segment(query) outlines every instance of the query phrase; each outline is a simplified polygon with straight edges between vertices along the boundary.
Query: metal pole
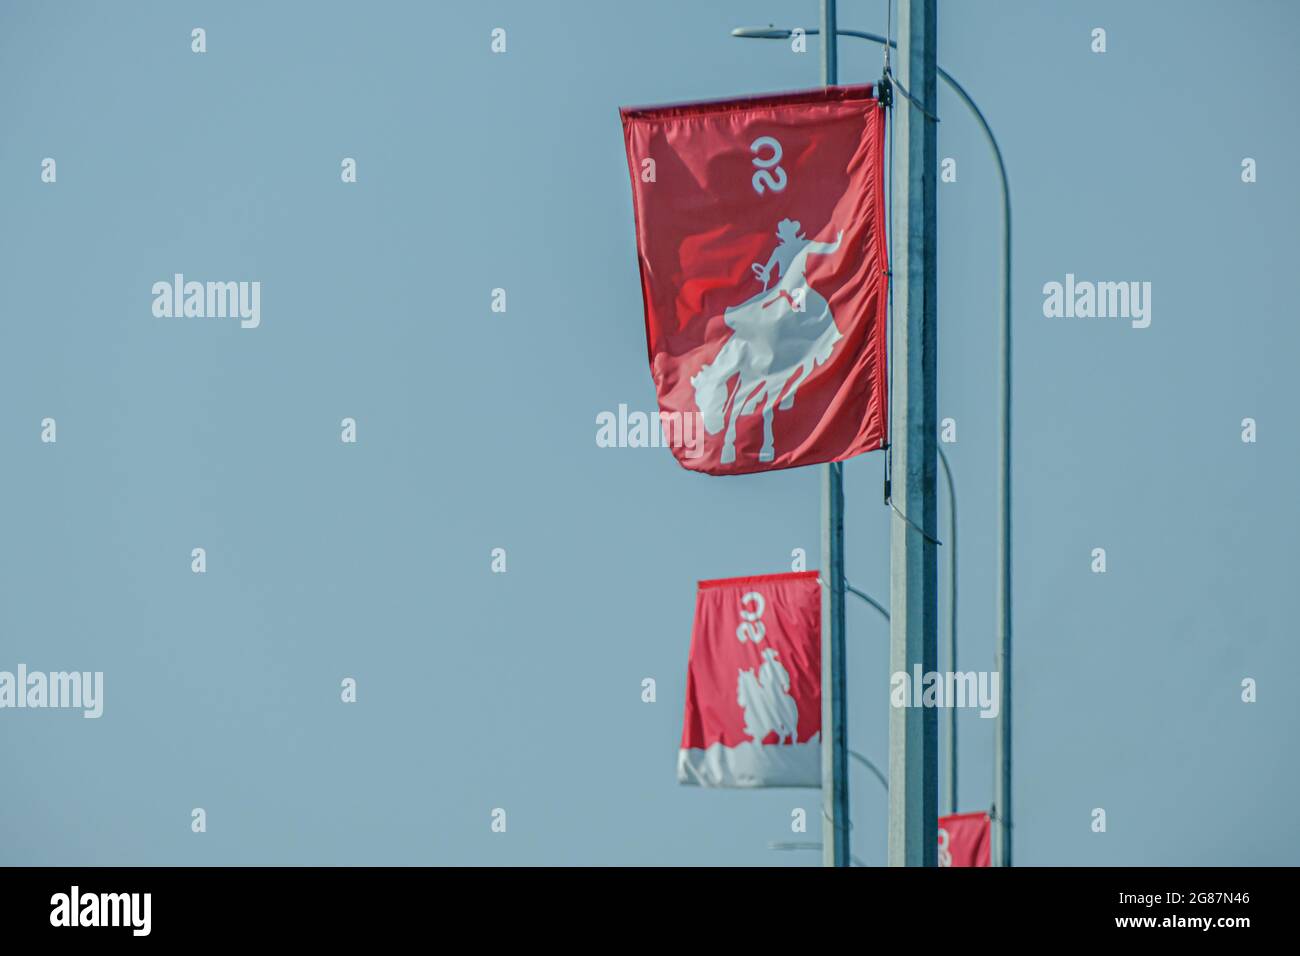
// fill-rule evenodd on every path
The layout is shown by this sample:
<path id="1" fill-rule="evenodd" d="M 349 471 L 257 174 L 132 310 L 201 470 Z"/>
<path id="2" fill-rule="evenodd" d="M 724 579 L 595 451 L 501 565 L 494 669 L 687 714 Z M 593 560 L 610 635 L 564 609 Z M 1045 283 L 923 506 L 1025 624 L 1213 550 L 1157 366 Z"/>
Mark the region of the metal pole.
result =
<path id="1" fill-rule="evenodd" d="M 1000 703 L 995 746 L 994 814 L 992 865 L 1011 866 L 1012 772 L 1012 694 L 1011 487 L 1011 427 L 1012 333 L 1011 318 L 1012 234 L 1009 180 L 1000 146 L 981 110 L 961 85 L 945 70 L 938 68 L 938 74 L 958 96 L 977 121 L 994 154 L 1000 178 L 1002 201 L 1002 243 L 1001 322 L 998 332 L 1001 363 L 999 406 L 1001 425 L 999 444 L 1000 467 L 998 512 L 1000 529 L 998 552 L 999 563 L 995 617 L 998 645 L 995 659 L 1000 678 Z M 770 28 L 738 28 L 732 31 L 734 36 L 773 39 L 789 38 L 791 30 Z M 838 30 L 838 36 L 850 36 L 897 48 L 898 44 L 878 34 L 854 30 Z M 808 36 L 819 32 L 814 28 L 805 31 Z"/>
<path id="2" fill-rule="evenodd" d="M 1000 704 L 995 752 L 995 780 L 994 797 L 996 818 L 992 836 L 992 854 L 994 865 L 1010 867 L 1012 863 L 1012 836 L 1011 832 L 1012 804 L 1012 601 L 1011 578 L 1011 306 L 1011 221 L 1009 197 L 1001 154 L 993 140 L 1002 175 L 1004 210 L 1003 289 L 1003 320 L 1000 337 L 1002 382 L 1000 392 L 1002 427 L 999 444 L 1001 462 L 999 504 L 1000 520 L 998 590 L 996 606 L 996 623 L 999 639 L 996 667 L 1000 677 Z"/>
<path id="3" fill-rule="evenodd" d="M 822 561 L 825 577 L 822 595 L 822 750 L 823 866 L 850 866 L 847 719 L 846 692 L 843 508 L 842 466 L 838 462 L 823 466 L 822 499 Z M 822 43 L 822 79 L 825 86 L 837 83 L 835 0 L 822 0 L 822 36 L 828 39 Z"/>
<path id="4" fill-rule="evenodd" d="M 906 673 L 914 699 L 890 710 L 889 826 L 888 861 L 891 866 L 937 866 L 938 771 L 938 722 L 935 707 L 914 706 L 921 691 L 915 678 L 937 670 L 937 552 L 933 533 L 937 518 L 936 348 L 936 187 L 937 145 L 935 124 L 912 103 L 900 97 L 895 118 L 896 180 L 902 186 L 892 205 L 902 239 L 893 252 L 895 316 L 893 352 L 894 406 L 892 411 L 891 632 L 891 673 Z M 899 66 L 901 83 L 930 110 L 935 106 L 937 89 L 936 0 L 899 0 Z"/>
<path id="5" fill-rule="evenodd" d="M 949 512 L 949 528 L 947 538 L 949 612 L 948 631 L 948 654 L 949 670 L 955 674 L 958 669 L 957 636 L 958 631 L 957 578 L 957 508 L 954 482 L 949 463 L 940 443 L 937 449 L 948 492 Z M 958 741 L 957 708 L 949 706 L 948 711 L 948 731 L 944 756 L 946 765 L 945 796 L 946 812 L 950 814 L 958 811 Z"/>
<path id="6" fill-rule="evenodd" d="M 823 465 L 822 504 L 823 517 L 822 566 L 826 568 L 822 594 L 822 774 L 823 831 L 823 864 L 827 866 L 849 866 L 849 833 L 846 690 L 842 472 L 839 464 Z"/>
<path id="7" fill-rule="evenodd" d="M 1000 677 L 1000 695 L 995 744 L 994 814 L 992 832 L 991 862 L 993 866 L 1011 866 L 1012 762 L 1012 693 L 1011 488 L 1011 392 L 1012 370 L 1011 283 L 1012 224 L 1008 176 L 1000 147 L 982 112 L 960 84 L 944 72 L 943 78 L 976 118 L 993 152 L 998 167 L 1002 194 L 1003 239 L 1001 297 L 1002 313 L 999 331 L 1000 371 L 999 405 L 1001 424 L 998 449 L 1000 461 L 998 514 L 999 520 L 998 566 L 995 624 L 998 640 L 995 665 Z"/>
<path id="8" fill-rule="evenodd" d="M 833 38 L 822 44 L 822 79 L 824 85 L 829 86 L 838 84 L 838 68 L 837 45 L 838 37 L 836 0 L 822 0 L 821 36 Z"/>

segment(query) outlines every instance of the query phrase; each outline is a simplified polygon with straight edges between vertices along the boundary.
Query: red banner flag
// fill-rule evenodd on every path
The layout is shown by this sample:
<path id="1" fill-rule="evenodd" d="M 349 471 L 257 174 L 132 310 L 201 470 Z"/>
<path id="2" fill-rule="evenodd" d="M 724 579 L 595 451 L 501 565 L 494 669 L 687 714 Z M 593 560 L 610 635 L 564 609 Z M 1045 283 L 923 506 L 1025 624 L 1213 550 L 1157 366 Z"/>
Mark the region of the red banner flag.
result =
<path id="1" fill-rule="evenodd" d="M 649 360 L 664 423 L 682 423 L 687 415 L 704 426 L 704 448 L 669 442 L 681 466 L 718 476 L 838 461 L 884 446 L 887 434 L 886 337 L 887 285 L 882 162 L 884 133 L 883 112 L 868 85 L 621 111 L 632 185 Z"/>
<path id="2" fill-rule="evenodd" d="M 684 728 L 678 763 L 678 782 L 713 787 L 820 786 L 821 654 L 820 624 L 821 600 L 817 571 L 699 581 L 687 680 Z"/>
<path id="3" fill-rule="evenodd" d="M 939 866 L 960 867 L 991 867 L 991 818 L 987 812 L 972 812 L 939 817 Z"/>

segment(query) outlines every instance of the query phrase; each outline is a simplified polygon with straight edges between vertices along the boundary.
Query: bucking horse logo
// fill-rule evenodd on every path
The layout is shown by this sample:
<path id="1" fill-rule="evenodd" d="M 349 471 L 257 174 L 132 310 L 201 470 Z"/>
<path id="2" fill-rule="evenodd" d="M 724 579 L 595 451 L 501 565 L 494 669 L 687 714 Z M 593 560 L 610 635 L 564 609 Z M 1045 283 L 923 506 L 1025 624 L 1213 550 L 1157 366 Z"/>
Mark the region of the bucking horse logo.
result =
<path id="1" fill-rule="evenodd" d="M 714 359 L 690 379 L 706 432 L 713 435 L 726 428 L 720 462 L 727 464 L 736 460 L 735 435 L 737 417 L 762 409 L 764 430 L 758 461 L 767 462 L 774 460 L 773 412 L 778 408 L 786 410 L 793 406 L 798 388 L 818 365 L 825 363 L 842 336 L 825 298 L 806 283 L 807 257 L 837 252 L 844 235 L 841 230 L 834 242 L 817 242 L 806 238 L 798 221 L 783 218 L 776 228 L 778 243 L 766 264 L 753 263 L 751 269 L 764 288 L 742 304 L 724 309 L 724 321 L 733 331 Z M 775 272 L 778 278 L 775 286 L 770 286 Z"/>

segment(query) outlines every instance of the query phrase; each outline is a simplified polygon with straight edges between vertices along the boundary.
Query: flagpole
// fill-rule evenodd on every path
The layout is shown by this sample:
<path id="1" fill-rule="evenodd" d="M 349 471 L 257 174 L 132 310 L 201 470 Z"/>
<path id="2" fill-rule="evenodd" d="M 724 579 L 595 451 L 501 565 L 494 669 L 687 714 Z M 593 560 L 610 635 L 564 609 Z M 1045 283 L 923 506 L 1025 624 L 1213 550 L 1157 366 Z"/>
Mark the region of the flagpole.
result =
<path id="1" fill-rule="evenodd" d="M 845 597 L 842 464 L 831 463 L 823 466 L 822 487 L 822 566 L 825 577 L 822 592 L 822 739 L 823 866 L 850 866 L 848 770 L 845 639 Z M 835 0 L 822 0 L 822 81 L 827 87 L 837 83 L 837 33 Z"/>
<path id="2" fill-rule="evenodd" d="M 936 190 L 937 142 L 935 124 L 916 103 L 932 113 L 937 99 L 936 0 L 899 0 L 899 79 L 909 95 L 896 100 L 894 148 L 897 190 L 892 207 L 899 239 L 891 251 L 895 312 L 891 373 L 894 382 L 891 436 L 891 674 L 926 674 L 937 670 L 938 645 L 937 514 L 937 433 Z M 938 817 L 938 715 L 934 706 L 922 706 L 921 688 L 910 687 L 910 699 L 890 707 L 888 864 L 892 866 L 937 866 Z"/>

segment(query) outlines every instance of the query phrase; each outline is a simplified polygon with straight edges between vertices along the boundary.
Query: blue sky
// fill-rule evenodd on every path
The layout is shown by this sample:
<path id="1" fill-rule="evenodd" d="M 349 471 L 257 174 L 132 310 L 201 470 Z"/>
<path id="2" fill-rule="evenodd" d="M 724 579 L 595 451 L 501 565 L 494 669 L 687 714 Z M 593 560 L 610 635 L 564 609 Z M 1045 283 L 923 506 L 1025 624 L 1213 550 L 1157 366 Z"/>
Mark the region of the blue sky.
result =
<path id="1" fill-rule="evenodd" d="M 652 409 L 619 106 L 808 87 L 819 80 L 817 51 L 728 37 L 735 24 L 816 22 L 816 2 L 625 3 L 7 4 L 0 16 L 0 204 L 0 442 L 7 449 L 0 544 L 0 668 L 104 671 L 104 714 L 0 712 L 0 862 L 14 864 L 815 864 L 816 854 L 765 849 L 790 838 L 790 810 L 817 807 L 816 791 L 704 792 L 674 779 L 695 580 L 788 570 L 792 549 L 819 546 L 816 469 L 717 480 L 682 471 L 666 450 L 598 448 L 595 416 L 620 404 Z M 1014 208 L 1016 853 L 1019 864 L 1252 864 L 1296 862 L 1294 632 L 1297 442 L 1293 279 L 1300 197 L 1288 164 L 1300 150 L 1292 106 L 1300 14 L 1289 4 L 998 2 L 941 3 L 939 58 L 982 106 L 1006 155 Z M 961 667 L 990 670 L 993 658 L 998 192 L 989 152 L 958 100 L 940 93 L 939 156 L 957 159 L 958 178 L 939 191 L 939 416 L 956 418 L 958 442 L 947 447 L 960 495 Z M 850 604 L 850 744 L 883 762 L 888 722 L 887 632 L 868 607 Z M 887 595 L 889 520 L 876 453 L 846 465 L 848 574 L 857 587 Z M 174 275 L 262 282 L 261 325 L 154 319 L 150 286 Z M 1152 324 L 1044 317 L 1042 287 L 1071 273 L 1083 280 L 1152 282 Z M 961 810 L 989 805 L 993 722 L 961 714 Z M 855 855 L 883 861 L 885 794 L 865 772 L 852 780 Z M 867 83 L 880 76 L 879 48 L 842 40 L 841 80 Z M 883 33 L 885 4 L 844 2 L 840 24 Z M 357 159 L 358 183 L 340 183 L 341 158 Z M 344 676 L 358 680 L 357 704 L 339 702 Z M 39 442 L 42 418 L 57 419 L 57 444 Z M 339 442 L 343 417 L 357 419 L 357 444 Z M 40 182 L 42 158 L 57 159 L 57 184 Z M 207 574 L 190 573 L 192 548 L 207 550 Z M 206 29 L 208 53 L 190 52 L 192 28 Z M 1244 677 L 1260 682 L 1256 704 L 1240 701 Z M 494 27 L 507 30 L 507 53 L 489 52 Z M 193 807 L 207 810 L 207 833 L 190 832 Z M 490 573 L 496 547 L 508 550 L 508 573 Z M 1090 572 L 1094 547 L 1107 549 L 1107 573 Z M 1258 442 L 1240 441 L 1244 417 L 1257 419 Z M 644 677 L 657 679 L 657 703 L 640 701 Z M 1107 809 L 1107 833 L 1090 831 L 1094 807 Z M 1240 181 L 1244 157 L 1257 160 L 1258 182 Z M 495 807 L 508 811 L 506 834 L 489 829 Z M 496 287 L 508 292 L 506 314 L 489 310 Z M 1090 50 L 1095 27 L 1107 30 L 1107 52 Z"/>

